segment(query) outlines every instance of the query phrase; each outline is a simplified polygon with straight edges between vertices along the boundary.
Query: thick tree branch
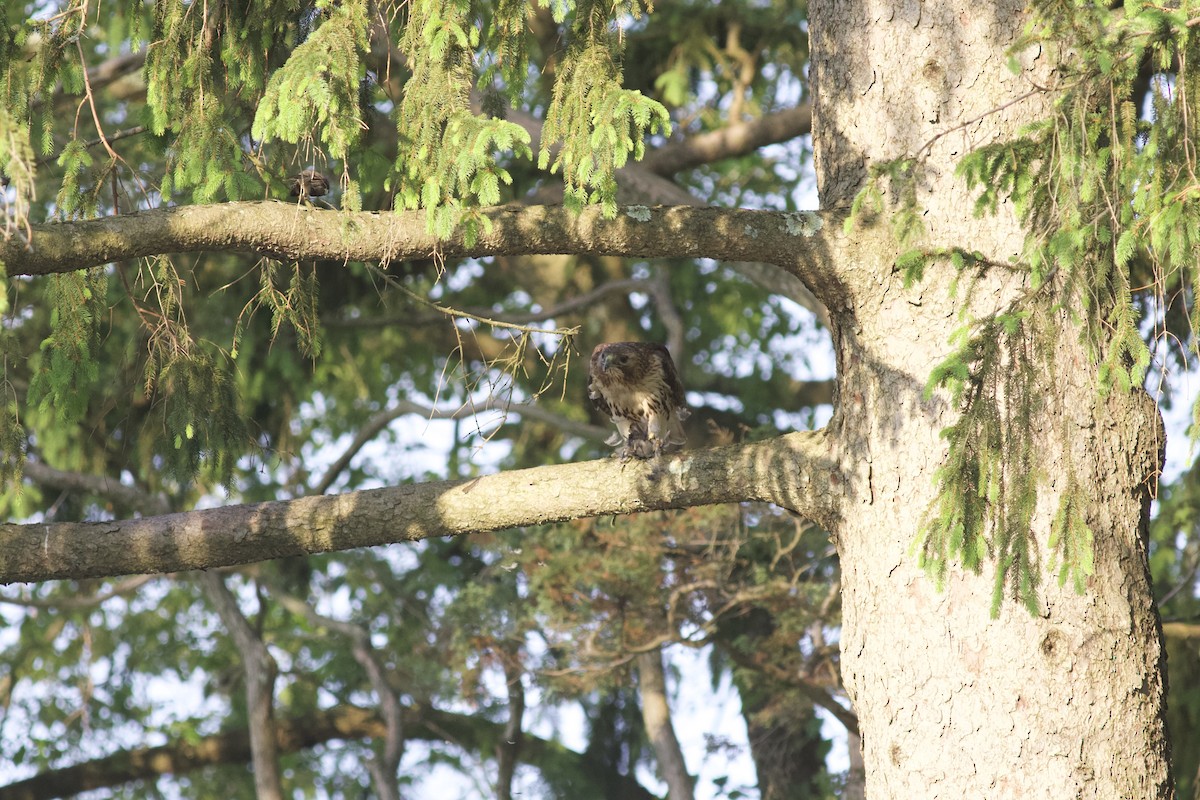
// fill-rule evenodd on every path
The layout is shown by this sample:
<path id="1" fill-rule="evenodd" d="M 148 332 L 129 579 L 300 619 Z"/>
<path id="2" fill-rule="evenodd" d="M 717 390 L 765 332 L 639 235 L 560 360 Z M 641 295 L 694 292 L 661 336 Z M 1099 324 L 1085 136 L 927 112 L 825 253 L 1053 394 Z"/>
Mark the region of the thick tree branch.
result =
<path id="1" fill-rule="evenodd" d="M 191 743 L 180 741 L 164 746 L 124 751 L 77 765 L 51 770 L 0 788 L 0 800 L 46 800 L 169 774 L 178 775 L 211 765 L 246 763 L 250 757 L 250 740 L 244 729 L 212 735 Z M 305 717 L 277 722 L 277 741 L 280 752 L 295 752 L 335 739 L 377 738 L 386 735 L 385 723 L 372 711 L 348 705 Z M 493 742 L 503 735 L 504 725 L 475 717 L 422 707 L 405 709 L 403 725 L 413 739 L 452 743 L 483 755 Z M 526 735 L 521 755 L 523 762 L 559 775 L 574 773 L 583 776 L 597 776 L 599 769 L 587 757 L 548 740 Z M 655 800 L 655 796 L 629 776 L 606 775 L 622 797 L 632 800 Z"/>
<path id="2" fill-rule="evenodd" d="M 837 516 L 842 483 L 826 431 L 793 433 L 761 442 L 692 451 L 656 461 L 623 463 L 610 459 L 509 471 L 472 479 L 435 482 L 251 505 L 240 505 L 132 520 L 91 523 L 0 525 L 0 583 L 208 569 L 277 558 L 555 522 L 567 519 L 750 500 L 773 502 L 830 528 Z"/>
<path id="3" fill-rule="evenodd" d="M 0 244 L 0 258 L 10 276 L 60 273 L 169 252 L 242 251 L 285 260 L 341 260 L 385 264 L 439 254 L 448 257 L 525 254 L 592 253 L 631 257 L 709 258 L 732 261 L 756 260 L 775 264 L 795 274 L 829 308 L 846 307 L 844 271 L 863 260 L 863 246 L 893 248 L 886 226 L 854 231 L 853 239 L 843 232 L 844 212 L 779 212 L 711 208 L 634 206 L 621 209 L 615 219 L 605 220 L 598 207 L 589 207 L 576 216 L 562 207 L 506 207 L 483 209 L 477 213 L 485 220 L 473 245 L 467 247 L 461 230 L 443 242 L 427 231 L 425 212 L 337 213 L 273 201 L 179 207 L 84 221 L 34 225 L 28 243 L 15 236 Z"/>

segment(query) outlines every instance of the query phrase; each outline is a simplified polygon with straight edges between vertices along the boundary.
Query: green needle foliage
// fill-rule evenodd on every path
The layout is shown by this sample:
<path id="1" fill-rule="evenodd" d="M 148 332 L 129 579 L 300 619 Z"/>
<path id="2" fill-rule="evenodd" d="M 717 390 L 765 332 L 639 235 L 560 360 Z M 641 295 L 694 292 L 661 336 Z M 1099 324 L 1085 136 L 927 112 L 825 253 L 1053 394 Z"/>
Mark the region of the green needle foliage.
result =
<path id="1" fill-rule="evenodd" d="M 955 350 L 930 376 L 927 392 L 946 387 L 963 412 L 962 419 L 943 433 L 951 449 L 936 477 L 940 495 L 915 546 L 931 575 L 941 584 L 951 559 L 977 572 L 988 559 L 996 565 L 996 605 L 1007 592 L 1036 611 L 1037 559 L 1029 540 L 1029 521 L 1041 481 L 1030 455 L 1030 421 L 1037 409 L 1028 390 L 1034 373 L 1052 373 L 1049 318 L 1064 311 L 1076 319 L 1095 363 L 1101 393 L 1142 387 L 1152 358 L 1142 329 L 1148 320 L 1159 332 L 1165 307 L 1139 307 L 1136 293 L 1194 298 L 1200 276 L 1200 181 L 1197 177 L 1198 114 L 1193 100 L 1200 88 L 1195 66 L 1200 56 L 1195 2 L 1172 10 L 1135 1 L 1116 9 L 1102 3 L 1033 2 L 1033 19 L 1013 53 L 1038 45 L 1059 61 L 1054 84 L 1046 88 L 1056 96 L 1053 116 L 1029 126 L 1016 139 L 993 143 L 965 155 L 957 171 L 977 192 L 976 212 L 989 215 L 1011 199 L 1029 232 L 1023 259 L 1031 287 L 1023 304 L 988 319 L 974 321 L 955 334 Z M 1093 565 L 1092 534 L 1084 521 L 1089 489 L 1071 475 L 1052 526 L 1050 568 L 1081 592 Z M 891 223 L 898 242 L 910 243 L 922 234 L 912 182 L 913 159 L 904 158 L 872 167 L 870 180 L 855 200 L 849 224 L 883 211 L 885 186 L 896 201 Z M 956 268 L 989 266 L 962 250 L 908 251 L 896 261 L 908 285 L 921 279 L 929 259 L 948 258 Z M 1170 333 L 1195 355 L 1199 321 L 1192 315 L 1183 330 Z M 1200 421 L 1200 399 L 1193 412 Z"/>
<path id="2" fill-rule="evenodd" d="M 502 98 L 524 106 L 532 91 L 542 90 L 549 120 L 541 140 L 541 159 L 566 175 L 568 201 L 576 208 L 590 201 L 615 211 L 615 170 L 644 152 L 644 136 L 669 130 L 664 107 L 621 83 L 622 33 L 610 22 L 644 23 L 641 3 L 553 3 L 546 8 L 570 36 L 546 87 L 531 83 L 529 4 L 512 0 L 495 4 L 440 0 L 377 4 L 361 0 L 220 0 L 216 3 L 115 1 L 105 5 L 102 43 L 87 4 L 69 3 L 60 9 L 8 14 L 0 36 L 0 110 L 0 156 L 13 198 L 7 209 L 5 235 L 20 235 L 32 218 L 82 219 L 180 201 L 208 203 L 256 197 L 278 190 L 298 163 L 332 162 L 342 168 L 342 208 L 362 209 L 364 182 L 376 205 L 427 209 L 430 229 L 445 237 L 461 225 L 469 240 L 484 222 L 469 210 L 510 200 L 515 176 L 534 171 L 530 132 L 505 118 Z M 128 294 L 142 328 L 136 338 L 148 405 L 159 414 L 159 456 L 184 480 L 211 466 L 223 482 L 251 441 L 236 420 L 241 403 L 234 365 L 257 309 L 268 310 L 271 341 L 287 335 L 309 359 L 321 353 L 318 268 L 260 263 L 258 285 L 220 341 L 196 333 L 184 309 L 187 272 L 167 257 L 98 277 L 54 279 L 48 297 L 53 309 L 30 388 L 31 399 L 73 423 L 85 416 L 89 387 L 102 379 L 97 363 L 95 324 L 107 314 L 103 298 Z M 111 103 L 85 70 L 90 55 L 144 54 L 144 102 Z M 111 135 L 118 124 L 144 128 L 131 158 L 117 152 L 103 135 L 93 140 L 80 134 L 79 120 L 96 122 Z M 34 204 L 37 156 L 57 166 L 53 207 Z M 63 129 L 55 105 L 58 94 L 77 96 L 76 123 Z M 201 421 L 179 409 L 191 406 L 218 409 Z M 394 71 L 403 91 L 386 84 Z"/>
<path id="3" fill-rule="evenodd" d="M 319 3 L 317 11 L 327 17 L 308 39 L 297 46 L 282 68 L 275 71 L 258 106 L 251 133 L 257 139 L 268 140 L 277 139 L 296 144 L 318 139 L 332 158 L 345 160 L 357 142 L 363 127 L 359 103 L 359 83 L 366 72 L 360 61 L 360 52 L 368 48 L 368 10 L 366 2 Z"/>
<path id="4" fill-rule="evenodd" d="M 1055 116 L 1031 127 L 1018 140 L 987 146 L 965 157 L 958 169 L 971 186 L 979 187 L 978 210 L 992 212 L 1003 197 L 1012 197 L 1029 231 L 1026 256 L 1035 288 L 1052 280 L 1061 306 L 1081 315 L 1084 335 L 1100 365 L 1103 386 L 1125 390 L 1142 384 L 1151 358 L 1138 329 L 1141 320 L 1132 303 L 1133 291 L 1156 281 L 1164 290 L 1182 280 L 1194 292 L 1200 243 L 1200 183 L 1196 176 L 1197 123 L 1192 98 L 1200 87 L 1193 63 L 1200 52 L 1192 3 L 1174 11 L 1131 1 L 1119 10 L 1095 3 L 1077 7 L 1054 3 L 1035 3 L 1037 17 L 1018 49 L 1037 43 L 1049 48 L 1062 41 L 1072 42 L 1071 52 L 1063 54 Z M 1137 106 L 1148 87 L 1152 109 L 1147 118 Z"/>
<path id="5" fill-rule="evenodd" d="M 935 473 L 939 491 L 930 519 L 915 543 L 921 565 L 943 586 L 951 557 L 967 568 L 977 572 L 990 560 L 997 566 L 991 613 L 995 616 L 1006 596 L 1023 603 L 1031 613 L 1038 613 L 1037 587 L 1040 577 L 1031 527 L 1040 476 L 1028 425 L 1039 403 L 1035 370 L 1042 357 L 1030 351 L 1040 343 L 1031 313 L 1000 314 L 983 322 L 976 330 L 967 325 L 955 334 L 960 348 L 933 371 L 926 388 L 927 399 L 937 387 L 949 388 L 953 402 L 964 410 L 960 419 L 941 433 L 950 445 L 947 459 Z M 1084 568 L 1073 562 L 1068 570 Z"/>
<path id="6" fill-rule="evenodd" d="M 52 276 L 49 280 L 52 309 L 50 321 L 51 333 L 41 344 L 41 358 L 30 384 L 30 400 L 44 411 L 53 410 L 67 425 L 78 421 L 83 415 L 91 388 L 98 376 L 98 367 L 95 356 L 105 304 L 106 282 L 100 269 Z"/>
<path id="7" fill-rule="evenodd" d="M 588 203 L 600 203 L 609 219 L 617 215 L 615 171 L 624 165 L 630 153 L 639 160 L 644 152 L 644 138 L 647 132 L 670 135 L 669 115 L 662 105 L 645 97 L 640 92 L 621 89 L 622 77 L 619 65 L 619 39 L 610 29 L 608 20 L 613 11 L 611 2 L 590 0 L 577 4 L 573 36 L 556 83 L 552 103 L 548 108 L 538 166 L 562 171 L 566 182 L 565 201 L 567 207 L 577 209 Z M 639 2 L 615 11 L 640 16 Z M 551 161 L 551 146 L 560 142 L 558 154 Z"/>

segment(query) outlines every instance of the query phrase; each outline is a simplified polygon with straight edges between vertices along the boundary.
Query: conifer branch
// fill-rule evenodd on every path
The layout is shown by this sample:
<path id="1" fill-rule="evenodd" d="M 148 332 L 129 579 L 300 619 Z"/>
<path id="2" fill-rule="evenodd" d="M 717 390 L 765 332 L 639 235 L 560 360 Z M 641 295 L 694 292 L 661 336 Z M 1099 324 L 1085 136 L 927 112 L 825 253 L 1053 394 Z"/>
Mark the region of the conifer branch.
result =
<path id="1" fill-rule="evenodd" d="M 98 137 L 85 141 L 82 146 L 85 149 L 90 149 L 103 144 L 108 145 L 119 140 L 139 135 L 146 132 L 148 128 L 144 125 L 138 125 L 126 129 L 122 129 L 103 137 Z M 57 162 L 62 155 L 61 151 L 49 156 L 42 157 L 35 162 L 36 166 L 40 167 Z"/>
<path id="2" fill-rule="evenodd" d="M 87 68 L 86 77 L 93 91 L 98 91 L 109 86 L 142 70 L 145 64 L 146 50 L 123 54 Z M 61 87 L 56 87 L 48 99 L 56 104 L 75 95 L 64 92 Z M 32 110 L 39 110 L 47 101 L 47 94 L 39 94 L 30 105 Z M 136 91 L 128 93 L 124 92 L 120 93 L 122 99 L 128 99 L 128 95 L 146 91 L 144 81 L 138 77 Z"/>
<path id="3" fill-rule="evenodd" d="M 99 116 L 86 67 L 86 59 L 81 44 L 77 38 L 75 44 L 80 57 L 80 62 L 83 67 L 82 72 L 84 91 L 84 98 L 88 107 L 100 141 L 113 161 L 117 161 L 119 157 L 108 142 Z"/>

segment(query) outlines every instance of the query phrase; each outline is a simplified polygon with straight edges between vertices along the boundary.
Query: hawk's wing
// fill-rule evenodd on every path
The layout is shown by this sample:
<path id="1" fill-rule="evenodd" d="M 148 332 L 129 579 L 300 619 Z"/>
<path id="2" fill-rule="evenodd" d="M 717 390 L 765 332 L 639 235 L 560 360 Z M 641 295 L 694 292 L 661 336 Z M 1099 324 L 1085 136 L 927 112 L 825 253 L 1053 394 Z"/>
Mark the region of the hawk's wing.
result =
<path id="1" fill-rule="evenodd" d="M 669 352 L 663 344 L 649 344 L 648 347 L 652 348 L 651 357 L 657 361 L 662 372 L 662 383 L 667 395 L 661 399 L 664 407 L 679 414 L 682 419 L 690 414 L 685 404 L 684 390 L 677 371 Z"/>

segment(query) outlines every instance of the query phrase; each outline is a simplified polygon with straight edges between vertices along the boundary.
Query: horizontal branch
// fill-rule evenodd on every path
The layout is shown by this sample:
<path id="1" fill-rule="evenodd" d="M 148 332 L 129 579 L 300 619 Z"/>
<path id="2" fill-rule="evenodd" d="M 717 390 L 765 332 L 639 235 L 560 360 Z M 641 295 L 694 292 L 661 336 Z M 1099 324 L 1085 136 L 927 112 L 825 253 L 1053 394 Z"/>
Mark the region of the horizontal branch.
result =
<path id="1" fill-rule="evenodd" d="M 1163 633 L 1167 638 L 1186 639 L 1200 639 L 1200 624 L 1178 621 L 1162 623 Z"/>
<path id="2" fill-rule="evenodd" d="M 647 153 L 638 166 L 661 175 L 666 175 L 728 158 L 745 155 L 765 145 L 785 141 L 810 133 L 812 117 L 810 104 L 806 104 L 770 113 L 755 119 L 731 124 L 719 129 L 695 135 L 679 141 L 671 141 Z"/>
<path id="3" fill-rule="evenodd" d="M 85 523 L 0 524 L 0 583 L 171 572 L 222 567 L 278 558 L 557 522 L 572 519 L 740 501 L 770 501 L 829 527 L 837 515 L 838 480 L 825 432 L 797 432 L 757 443 L 692 451 L 659 460 L 622 462 L 609 459 L 509 471 L 472 479 L 434 482 L 250 505 L 239 505 L 131 520 Z"/>
<path id="4" fill-rule="evenodd" d="M 46 771 L 35 776 L 0 787 L 0 800 L 40 800 L 73 795 L 85 791 L 112 787 L 138 780 L 153 780 L 166 775 L 179 775 L 210 766 L 248 763 L 250 756 L 249 737 L 245 729 L 217 733 L 192 742 L 179 741 L 163 746 L 127 750 L 76 765 Z M 277 741 L 281 752 L 297 752 L 335 739 L 350 740 L 385 737 L 385 724 L 374 711 L 351 706 L 342 706 L 307 716 L 277 722 Z M 404 723 L 409 738 L 457 745 L 485 759 L 493 743 L 503 736 L 503 725 L 489 720 L 425 707 L 404 708 Z M 601 767 L 587 754 L 579 754 L 557 743 L 525 733 L 521 757 L 524 762 L 556 775 L 575 773 L 600 778 Z M 605 777 L 617 784 L 622 797 L 650 800 L 653 796 L 632 777 L 609 773 Z"/>
<path id="5" fill-rule="evenodd" d="M 23 463 L 23 475 L 31 481 L 49 488 L 91 493 L 142 513 L 168 513 L 170 505 L 166 497 L 159 495 L 152 495 L 136 487 L 124 485 L 118 480 L 102 476 L 68 472 L 56 469 L 34 459 L 29 459 Z"/>
<path id="6" fill-rule="evenodd" d="M 526 325 L 545 322 L 565 315 L 576 314 L 611 294 L 650 293 L 655 287 L 654 281 L 634 278 L 609 281 L 590 291 L 571 297 L 551 306 L 544 306 L 535 311 L 498 311 L 494 308 L 479 306 L 461 306 L 452 298 L 442 298 L 441 303 L 471 316 L 507 325 Z M 425 312 L 406 308 L 401 312 L 368 316 L 358 315 L 322 318 L 321 323 L 323 327 L 332 329 L 387 328 L 400 326 L 423 327 L 448 320 L 448 314 L 439 311 Z M 767 264 L 775 272 L 802 286 L 795 276 Z"/>
<path id="7" fill-rule="evenodd" d="M 478 210 L 483 223 L 476 241 L 468 248 L 460 230 L 443 242 L 427 231 L 425 212 L 332 212 L 274 200 L 179 207 L 91 220 L 34 225 L 28 243 L 16 235 L 0 243 L 0 259 L 10 276 L 60 273 L 103 265 L 111 262 L 170 253 L 216 251 L 242 251 L 284 260 L 336 260 L 383 264 L 440 255 L 450 257 L 531 254 L 589 253 L 630 257 L 707 258 L 730 261 L 764 261 L 793 272 L 828 308 L 846 308 L 843 272 L 862 260 L 863 239 L 887 239 L 886 225 L 846 236 L 843 230 L 844 212 L 782 212 L 676 206 L 622 208 L 614 220 L 605 220 L 599 208 L 591 205 L 576 215 L 561 207 L 503 207 Z"/>

